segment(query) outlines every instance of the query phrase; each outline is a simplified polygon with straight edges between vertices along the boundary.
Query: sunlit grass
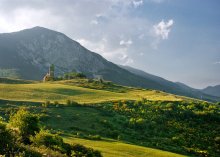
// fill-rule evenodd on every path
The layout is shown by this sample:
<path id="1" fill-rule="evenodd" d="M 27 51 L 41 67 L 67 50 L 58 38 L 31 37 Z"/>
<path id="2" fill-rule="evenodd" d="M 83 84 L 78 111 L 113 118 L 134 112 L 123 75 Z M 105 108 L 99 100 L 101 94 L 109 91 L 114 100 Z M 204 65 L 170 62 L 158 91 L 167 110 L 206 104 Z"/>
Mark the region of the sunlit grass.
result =
<path id="1" fill-rule="evenodd" d="M 113 141 L 107 140 L 108 141 L 102 140 L 104 141 L 98 141 L 82 139 L 70 137 L 65 137 L 64 140 L 69 143 L 78 143 L 101 151 L 104 157 L 183 157 L 185 156 L 181 155 L 165 151 L 155 149 L 128 144 L 116 141 L 111 140 Z"/>
<path id="2" fill-rule="evenodd" d="M 180 101 L 183 99 L 174 95 L 152 90 L 148 90 L 129 88 L 124 92 L 109 91 L 100 89 L 94 89 L 76 86 L 75 84 L 70 85 L 57 82 L 52 83 L 43 83 L 21 84 L 0 84 L 0 99 L 11 100 L 22 101 L 43 102 L 47 100 L 52 101 L 58 101 L 61 103 L 65 103 L 67 99 L 75 101 L 79 103 L 97 103 L 106 101 L 127 100 L 138 100 L 144 98 L 149 100 L 176 101 Z"/>

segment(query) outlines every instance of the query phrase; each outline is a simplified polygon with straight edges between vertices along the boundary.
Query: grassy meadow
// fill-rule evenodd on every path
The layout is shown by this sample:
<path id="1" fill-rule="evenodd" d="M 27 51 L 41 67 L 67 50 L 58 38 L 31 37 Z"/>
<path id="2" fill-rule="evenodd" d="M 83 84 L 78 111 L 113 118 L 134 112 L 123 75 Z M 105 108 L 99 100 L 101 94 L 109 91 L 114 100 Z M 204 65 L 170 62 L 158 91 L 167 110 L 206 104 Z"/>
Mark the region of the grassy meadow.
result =
<path id="1" fill-rule="evenodd" d="M 155 149 L 144 147 L 139 146 L 125 143 L 117 141 L 111 140 L 93 141 L 95 140 L 82 139 L 70 137 L 64 138 L 64 140 L 69 143 L 79 143 L 88 147 L 89 147 L 93 148 L 102 152 L 103 156 L 108 157 L 151 157 L 153 156 L 158 157 L 184 157 L 184 155 L 180 155 L 175 153 L 171 153 L 166 151 L 163 151 Z"/>
<path id="2" fill-rule="evenodd" d="M 89 83 L 88 80 L 83 79 L 75 81 L 62 81 L 43 83 L 36 82 L 30 83 L 29 82 L 24 84 L 16 83 L 13 84 L 9 83 L 0 83 L 0 99 L 7 100 L 24 101 L 39 102 L 43 102 L 48 100 L 51 101 L 57 101 L 60 103 L 65 103 L 67 99 L 73 100 L 79 103 L 97 103 L 109 101 L 128 100 L 138 100 L 144 98 L 157 101 L 159 100 L 164 101 L 180 101 L 184 99 L 183 97 L 177 96 L 170 94 L 158 91 L 132 88 L 120 86 L 117 86 L 113 84 L 102 86 L 102 84 L 98 82 Z"/>
<path id="3" fill-rule="evenodd" d="M 41 127 L 51 132 L 60 136 L 68 143 L 77 143 L 100 151 L 103 156 L 111 157 L 116 156 L 120 157 L 129 156 L 141 157 L 148 156 L 168 157 L 175 156 L 215 156 L 219 153 L 220 111 L 219 105 L 185 97 L 178 96 L 159 91 L 126 87 L 113 84 L 109 82 L 104 82 L 92 81 L 85 79 L 73 79 L 73 80 L 49 82 L 45 83 L 17 80 L 5 80 L 0 83 L 0 115 L 7 121 L 12 113 L 16 113 L 17 110 L 22 107 L 33 113 L 38 115 Z"/>

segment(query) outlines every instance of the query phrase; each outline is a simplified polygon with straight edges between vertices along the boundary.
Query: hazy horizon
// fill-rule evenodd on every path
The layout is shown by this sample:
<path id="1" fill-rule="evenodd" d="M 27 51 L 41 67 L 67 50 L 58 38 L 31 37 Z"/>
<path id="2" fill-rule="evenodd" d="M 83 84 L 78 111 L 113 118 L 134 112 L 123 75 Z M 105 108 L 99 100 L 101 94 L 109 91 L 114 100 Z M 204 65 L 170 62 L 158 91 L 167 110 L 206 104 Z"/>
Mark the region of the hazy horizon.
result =
<path id="1" fill-rule="evenodd" d="M 5 0 L 1 0 L 0 5 L 0 33 L 5 33 L 12 32 L 39 26 L 58 31 L 65 34 L 72 39 L 77 41 L 90 50 L 98 53 L 108 60 L 118 64 L 127 65 L 164 78 L 176 82 L 181 82 L 195 88 L 202 88 L 220 84 L 220 47 L 219 30 L 220 22 L 219 18 L 220 12 L 219 6 L 220 2 L 216 0 L 203 2 L 196 0 L 192 1 L 188 0 L 184 1 L 176 0 L 129 0 L 125 1 L 121 0 L 98 0 L 94 1 L 86 0 L 79 1 L 59 0 L 52 1 L 34 0 L 15 0 L 9 1 Z"/>

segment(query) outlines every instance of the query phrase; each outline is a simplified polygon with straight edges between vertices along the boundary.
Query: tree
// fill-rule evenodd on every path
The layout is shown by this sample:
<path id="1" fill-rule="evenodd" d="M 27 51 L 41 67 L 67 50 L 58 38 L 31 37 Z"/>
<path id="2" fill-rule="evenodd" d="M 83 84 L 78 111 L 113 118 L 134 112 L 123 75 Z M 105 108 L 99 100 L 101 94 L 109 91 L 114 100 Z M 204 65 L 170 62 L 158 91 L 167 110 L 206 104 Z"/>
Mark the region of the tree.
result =
<path id="1" fill-rule="evenodd" d="M 32 136 L 36 134 L 40 130 L 39 125 L 39 120 L 37 116 L 24 109 L 20 109 L 16 114 L 10 116 L 10 118 L 9 122 L 11 126 L 18 129 L 18 134 L 21 141 L 22 142 L 26 143 L 26 144 L 30 143 L 30 136 Z"/>
<path id="2" fill-rule="evenodd" d="M 33 137 L 31 137 L 31 141 L 37 146 L 39 146 L 43 145 L 49 148 L 53 148 L 52 149 L 55 147 L 62 147 L 62 146 L 64 143 L 62 138 L 56 135 L 50 134 L 49 131 L 45 130 L 46 131 L 42 130 Z"/>
<path id="3" fill-rule="evenodd" d="M 7 155 L 11 154 L 12 150 L 14 147 L 14 141 L 13 143 L 14 139 L 13 136 L 10 131 L 10 129 L 9 131 L 6 127 L 6 125 L 0 118 L 0 154 L 4 154 Z"/>

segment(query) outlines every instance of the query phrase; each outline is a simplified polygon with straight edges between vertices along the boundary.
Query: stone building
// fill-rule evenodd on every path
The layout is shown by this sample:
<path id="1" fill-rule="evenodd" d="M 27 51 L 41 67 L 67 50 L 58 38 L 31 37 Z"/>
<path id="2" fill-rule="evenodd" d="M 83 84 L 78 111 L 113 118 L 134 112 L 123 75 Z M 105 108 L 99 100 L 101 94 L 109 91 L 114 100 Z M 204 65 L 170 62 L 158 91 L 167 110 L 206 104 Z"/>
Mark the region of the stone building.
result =
<path id="1" fill-rule="evenodd" d="M 52 64 L 51 66 L 50 64 L 49 71 L 45 76 L 44 75 L 43 82 L 50 81 L 54 80 L 54 65 Z"/>

